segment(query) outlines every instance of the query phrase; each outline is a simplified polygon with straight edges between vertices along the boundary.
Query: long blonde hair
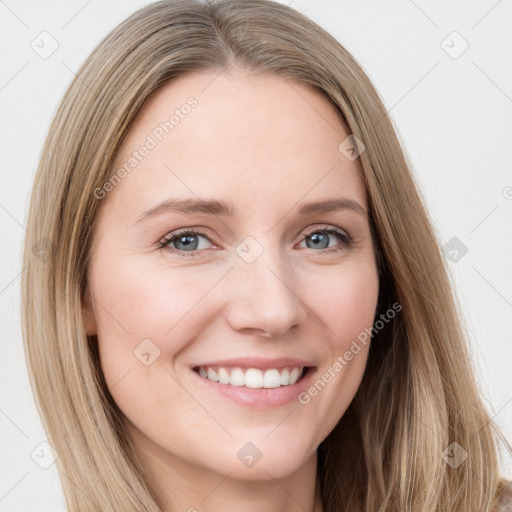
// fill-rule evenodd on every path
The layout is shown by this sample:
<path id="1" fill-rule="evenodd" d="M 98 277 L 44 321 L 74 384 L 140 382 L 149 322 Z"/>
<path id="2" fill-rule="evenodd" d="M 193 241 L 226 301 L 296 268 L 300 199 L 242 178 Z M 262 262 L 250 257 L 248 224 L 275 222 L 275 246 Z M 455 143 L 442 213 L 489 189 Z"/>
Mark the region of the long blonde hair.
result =
<path id="1" fill-rule="evenodd" d="M 254 73 L 273 73 L 307 85 L 323 93 L 348 128 L 366 147 L 356 161 L 367 191 L 372 231 L 377 249 L 380 280 L 379 309 L 381 313 L 397 301 L 403 309 L 372 339 L 367 368 L 357 395 L 337 425 L 319 447 L 318 474 L 325 512 L 378 512 L 490 511 L 501 489 L 498 461 L 498 439 L 505 441 L 483 405 L 473 376 L 465 338 L 443 257 L 403 151 L 383 103 L 362 68 L 339 42 L 309 19 L 285 5 L 266 0 L 214 1 L 177 0 L 157 2 L 140 9 L 114 29 L 94 50 L 71 83 L 54 118 L 43 149 L 31 199 L 25 245 L 22 290 L 23 337 L 31 382 L 49 442 L 58 452 L 57 466 L 70 512 L 161 511 L 162 504 L 126 434 L 123 417 L 107 389 L 101 372 L 95 340 L 85 333 L 83 312 L 93 225 L 98 204 L 94 192 L 109 179 L 116 152 L 145 101 L 157 89 L 182 73 L 203 70 L 223 70 L 233 65 Z M 445 462 L 442 453 L 455 441 L 468 456 L 456 469 Z"/>

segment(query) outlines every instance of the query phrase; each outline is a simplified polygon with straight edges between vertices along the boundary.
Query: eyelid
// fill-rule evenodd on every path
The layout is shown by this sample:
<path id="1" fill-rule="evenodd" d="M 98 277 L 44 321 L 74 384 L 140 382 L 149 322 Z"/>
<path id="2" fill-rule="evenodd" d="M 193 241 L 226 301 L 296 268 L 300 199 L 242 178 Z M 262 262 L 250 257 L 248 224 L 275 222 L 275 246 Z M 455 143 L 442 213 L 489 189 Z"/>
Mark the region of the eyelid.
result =
<path id="1" fill-rule="evenodd" d="M 351 235 L 344 229 L 333 225 L 325 224 L 321 226 L 315 225 L 310 228 L 306 228 L 306 230 L 298 233 L 303 233 L 303 236 L 306 236 L 312 233 L 319 231 L 334 231 L 338 233 L 343 234 L 348 238 L 346 239 L 352 239 Z"/>
<path id="2" fill-rule="evenodd" d="M 169 243 L 183 235 L 189 234 L 202 236 L 209 240 L 212 244 L 215 244 L 215 236 L 211 236 L 209 228 L 197 227 L 189 227 L 185 228 L 180 228 L 172 231 L 159 240 L 157 248 L 166 249 L 180 257 L 191 257 L 199 255 L 205 251 L 204 249 L 200 250 L 196 249 L 192 251 L 184 251 L 167 247 Z M 334 253 L 346 250 L 355 244 L 355 240 L 347 230 L 331 224 L 315 224 L 299 231 L 298 235 L 302 232 L 301 242 L 308 236 L 313 233 L 322 232 L 334 233 L 342 237 L 341 243 L 344 247 L 338 248 L 337 247 L 324 249 L 317 251 L 313 251 L 322 254 L 327 254 Z"/>
<path id="3" fill-rule="evenodd" d="M 206 228 L 198 227 L 190 227 L 188 228 L 180 228 L 171 232 L 167 234 L 159 240 L 158 244 L 163 246 L 168 243 L 175 238 L 189 233 L 194 234 L 199 234 L 203 236 L 213 243 L 212 237 L 209 231 L 206 230 Z"/>
<path id="4" fill-rule="evenodd" d="M 211 234 L 209 229 L 198 226 L 194 227 L 180 228 L 170 232 L 160 239 L 158 243 L 165 243 L 177 236 L 191 232 L 200 234 L 206 237 L 212 242 L 211 238 L 215 238 Z M 316 224 L 309 227 L 300 229 L 294 237 L 295 238 L 302 233 L 306 236 L 314 232 L 323 230 L 327 231 L 331 229 L 335 231 L 341 231 L 349 239 L 353 238 L 345 229 L 329 224 Z"/>

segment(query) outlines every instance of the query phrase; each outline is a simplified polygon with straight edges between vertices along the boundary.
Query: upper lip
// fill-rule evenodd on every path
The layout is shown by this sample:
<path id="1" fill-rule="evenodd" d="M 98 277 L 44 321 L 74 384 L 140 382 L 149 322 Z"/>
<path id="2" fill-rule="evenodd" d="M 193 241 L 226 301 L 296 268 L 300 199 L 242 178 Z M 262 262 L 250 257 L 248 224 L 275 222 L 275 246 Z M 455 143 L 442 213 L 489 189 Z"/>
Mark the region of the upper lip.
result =
<path id="1" fill-rule="evenodd" d="M 218 366 L 225 367 L 253 368 L 264 369 L 277 369 L 289 367 L 310 367 L 314 366 L 312 362 L 307 360 L 288 357 L 269 359 L 257 357 L 249 357 L 245 358 L 225 359 L 204 362 L 193 366 L 193 368 Z"/>

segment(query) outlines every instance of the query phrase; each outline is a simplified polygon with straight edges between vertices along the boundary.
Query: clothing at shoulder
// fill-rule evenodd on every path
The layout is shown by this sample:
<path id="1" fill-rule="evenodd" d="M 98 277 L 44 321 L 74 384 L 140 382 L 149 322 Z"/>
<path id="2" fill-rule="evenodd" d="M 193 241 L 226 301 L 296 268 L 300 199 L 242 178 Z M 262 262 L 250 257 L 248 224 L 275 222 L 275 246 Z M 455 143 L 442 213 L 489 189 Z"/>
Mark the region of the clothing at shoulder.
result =
<path id="1" fill-rule="evenodd" d="M 499 485 L 498 495 L 499 497 L 495 508 L 493 508 L 493 512 L 512 512 L 512 481 L 502 480 L 500 487 Z"/>

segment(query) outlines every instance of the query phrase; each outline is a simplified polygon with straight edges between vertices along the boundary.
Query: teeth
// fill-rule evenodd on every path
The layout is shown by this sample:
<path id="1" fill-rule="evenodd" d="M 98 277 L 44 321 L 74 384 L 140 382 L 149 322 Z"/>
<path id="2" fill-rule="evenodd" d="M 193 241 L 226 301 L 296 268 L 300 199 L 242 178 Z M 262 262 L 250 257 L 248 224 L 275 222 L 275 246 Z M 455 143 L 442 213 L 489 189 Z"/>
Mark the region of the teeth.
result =
<path id="1" fill-rule="evenodd" d="M 299 374 L 299 368 L 294 368 L 291 372 L 289 378 L 290 383 L 294 383 L 298 380 Z"/>
<path id="2" fill-rule="evenodd" d="M 219 381 L 219 378 L 217 374 L 213 369 L 209 368 L 208 367 L 207 374 L 207 378 L 212 381 Z"/>
<path id="3" fill-rule="evenodd" d="M 218 369 L 200 366 L 198 371 L 201 376 L 215 382 L 226 385 L 239 386 L 244 386 L 250 388 L 275 388 L 295 384 L 303 374 L 303 367 L 291 367 L 280 370 L 276 369 L 269 369 L 265 371 L 255 368 L 246 369 L 245 371 L 240 368 L 233 368 L 215 367 Z"/>
<path id="4" fill-rule="evenodd" d="M 227 371 L 223 368 L 219 368 L 218 375 L 220 384 L 229 384 L 229 375 Z"/>
<path id="5" fill-rule="evenodd" d="M 235 368 L 237 369 L 233 369 L 230 376 L 229 383 L 234 386 L 244 386 L 245 384 L 245 377 L 243 372 L 241 369 Z"/>
<path id="6" fill-rule="evenodd" d="M 267 370 L 264 375 L 263 378 L 263 387 L 267 388 L 271 388 L 280 387 L 281 385 L 281 377 L 279 371 L 275 369 L 271 369 L 273 370 Z"/>
<path id="7" fill-rule="evenodd" d="M 251 388 L 263 388 L 263 374 L 261 370 L 251 368 L 251 369 L 246 370 L 245 375 L 245 386 Z"/>

